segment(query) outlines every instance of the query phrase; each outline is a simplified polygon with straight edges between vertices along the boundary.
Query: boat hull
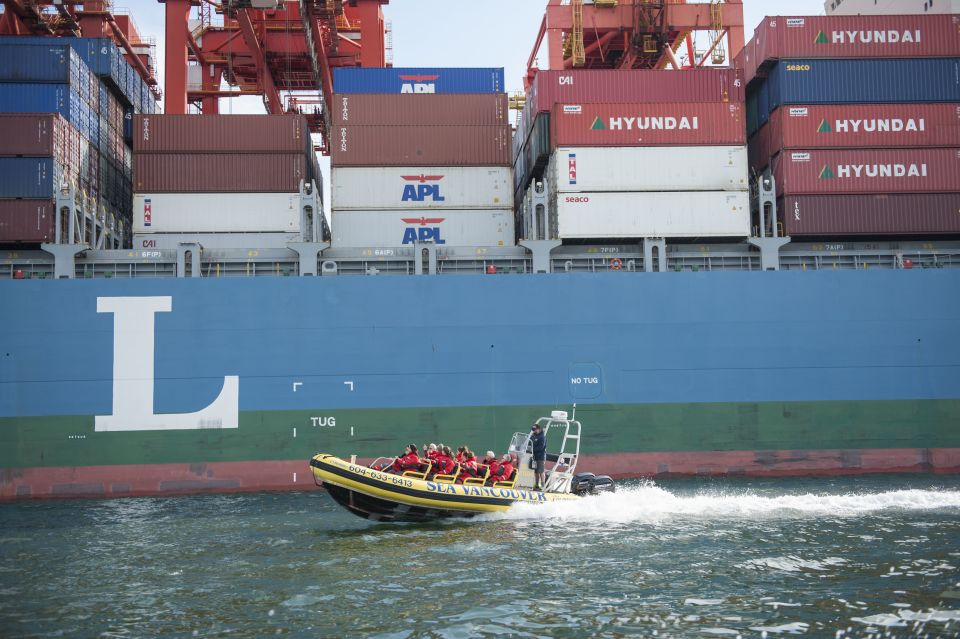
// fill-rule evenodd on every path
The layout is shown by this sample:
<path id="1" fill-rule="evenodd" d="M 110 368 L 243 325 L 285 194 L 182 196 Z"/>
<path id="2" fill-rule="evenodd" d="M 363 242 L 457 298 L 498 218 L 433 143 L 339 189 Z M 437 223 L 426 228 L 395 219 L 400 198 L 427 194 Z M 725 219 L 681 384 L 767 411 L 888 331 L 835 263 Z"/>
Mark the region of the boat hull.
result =
<path id="1" fill-rule="evenodd" d="M 466 518 L 480 514 L 505 511 L 518 503 L 536 504 L 577 499 L 575 495 L 536 491 L 523 488 L 507 488 L 492 486 L 474 486 L 437 482 L 383 472 L 358 464 L 345 461 L 331 455 L 319 454 L 311 459 L 310 463 L 314 478 L 325 486 L 333 499 L 356 515 L 378 521 L 420 521 L 449 518 Z"/>

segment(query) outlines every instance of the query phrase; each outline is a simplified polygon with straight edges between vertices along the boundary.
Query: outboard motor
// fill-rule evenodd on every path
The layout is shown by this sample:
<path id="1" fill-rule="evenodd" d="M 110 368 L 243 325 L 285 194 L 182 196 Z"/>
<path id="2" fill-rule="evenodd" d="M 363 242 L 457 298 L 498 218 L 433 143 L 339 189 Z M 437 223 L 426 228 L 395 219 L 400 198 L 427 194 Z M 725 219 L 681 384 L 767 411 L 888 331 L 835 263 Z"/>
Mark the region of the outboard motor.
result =
<path id="1" fill-rule="evenodd" d="M 575 474 L 571 482 L 570 491 L 579 496 L 583 496 L 592 493 L 592 483 L 595 477 L 593 473 L 586 472 Z"/>
<path id="2" fill-rule="evenodd" d="M 608 492 L 615 492 L 615 485 L 613 480 L 609 476 L 604 475 L 592 477 L 590 489 L 590 494 L 598 494 Z"/>

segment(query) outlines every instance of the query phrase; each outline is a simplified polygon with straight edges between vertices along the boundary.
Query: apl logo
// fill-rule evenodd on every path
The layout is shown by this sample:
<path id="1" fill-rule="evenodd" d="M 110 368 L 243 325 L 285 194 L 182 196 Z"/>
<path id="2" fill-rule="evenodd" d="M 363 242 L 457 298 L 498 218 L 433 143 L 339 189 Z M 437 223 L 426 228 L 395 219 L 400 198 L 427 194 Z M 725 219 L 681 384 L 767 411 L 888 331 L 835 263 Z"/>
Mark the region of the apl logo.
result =
<path id="1" fill-rule="evenodd" d="M 403 223 L 416 226 L 404 229 L 402 244 L 412 244 L 416 242 L 431 242 L 435 244 L 445 244 L 445 240 L 441 236 L 441 229 L 438 225 L 444 222 L 445 218 L 430 218 L 423 217 L 419 218 L 402 218 Z"/>
<path id="2" fill-rule="evenodd" d="M 150 227 L 152 223 L 152 203 L 151 199 L 144 199 L 143 220 L 145 227 Z"/>
<path id="3" fill-rule="evenodd" d="M 418 94 L 432 94 L 436 93 L 436 86 L 435 82 L 439 77 L 439 75 L 402 75 L 398 77 L 403 81 L 401 85 L 401 93 Z"/>
<path id="4" fill-rule="evenodd" d="M 568 181 L 571 186 L 577 184 L 577 162 L 575 153 L 569 153 L 568 156 Z"/>
<path id="5" fill-rule="evenodd" d="M 428 182 L 438 182 L 443 179 L 444 175 L 404 175 L 400 177 L 407 182 L 416 182 L 416 184 L 410 183 L 404 185 L 401 202 L 423 202 L 429 199 L 435 202 L 443 202 L 445 200 L 440 191 L 440 183 L 431 184 Z"/>

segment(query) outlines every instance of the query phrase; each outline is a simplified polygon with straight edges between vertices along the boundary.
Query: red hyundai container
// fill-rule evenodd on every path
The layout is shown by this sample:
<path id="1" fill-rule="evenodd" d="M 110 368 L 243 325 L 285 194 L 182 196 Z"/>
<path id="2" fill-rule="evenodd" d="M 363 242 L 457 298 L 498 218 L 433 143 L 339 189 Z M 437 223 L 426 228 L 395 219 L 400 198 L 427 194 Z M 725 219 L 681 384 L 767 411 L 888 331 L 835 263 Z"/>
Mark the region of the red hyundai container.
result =
<path id="1" fill-rule="evenodd" d="M 559 104 L 554 106 L 550 117 L 551 131 L 551 148 L 574 146 L 648 146 L 745 145 L 746 141 L 743 105 L 738 103 L 683 103 L 641 104 Z"/>
<path id="2" fill-rule="evenodd" d="M 392 125 L 403 126 L 422 125 L 426 126 L 489 125 L 510 124 L 507 95 L 502 93 L 482 94 L 337 94 L 333 96 L 332 111 L 334 125 Z"/>
<path id="3" fill-rule="evenodd" d="M 746 49 L 743 62 L 747 82 L 752 80 L 766 61 L 794 58 L 898 58 L 921 57 L 960 57 L 960 14 L 942 14 L 938 15 L 861 15 L 839 16 L 767 16 L 760 23 Z"/>
<path id="4" fill-rule="evenodd" d="M 511 157 L 511 131 L 509 125 L 495 126 L 334 126 L 330 137 L 332 166 L 509 166 Z"/>
<path id="5" fill-rule="evenodd" d="M 52 200 L 42 199 L 23 199 L 21 200 L 0 200 L 0 243 L 30 243 L 53 242 L 55 238 L 55 219 L 54 214 L 55 206 Z"/>
<path id="6" fill-rule="evenodd" d="M 244 153 L 291 153 L 302 152 L 312 144 L 306 118 L 296 114 L 274 115 L 135 115 L 133 126 L 133 152 L 168 153 L 214 153 L 221 152 Z"/>
<path id="7" fill-rule="evenodd" d="M 771 158 L 783 149 L 843 148 L 944 147 L 960 147 L 960 104 L 879 104 L 874 105 L 829 105 L 785 106 L 773 112 L 768 122 L 750 139 L 751 167 L 760 170 Z"/>
<path id="8" fill-rule="evenodd" d="M 871 193 L 870 194 L 960 192 L 960 148 L 934 149 L 903 149 L 785 150 L 771 161 L 778 194 Z"/>
<path id="9" fill-rule="evenodd" d="M 844 195 L 801 195 L 784 197 L 778 201 L 779 221 L 783 223 L 784 233 L 795 238 L 805 236 L 866 235 L 927 235 L 960 233 L 960 194 L 956 193 L 938 194 Z"/>
<path id="10" fill-rule="evenodd" d="M 136 153 L 133 160 L 133 188 L 135 192 L 145 193 L 206 192 L 298 192 L 300 180 L 310 180 L 308 163 L 305 154 L 209 153 L 181 154 L 165 153 Z M 207 116 L 193 116 L 200 120 Z"/>

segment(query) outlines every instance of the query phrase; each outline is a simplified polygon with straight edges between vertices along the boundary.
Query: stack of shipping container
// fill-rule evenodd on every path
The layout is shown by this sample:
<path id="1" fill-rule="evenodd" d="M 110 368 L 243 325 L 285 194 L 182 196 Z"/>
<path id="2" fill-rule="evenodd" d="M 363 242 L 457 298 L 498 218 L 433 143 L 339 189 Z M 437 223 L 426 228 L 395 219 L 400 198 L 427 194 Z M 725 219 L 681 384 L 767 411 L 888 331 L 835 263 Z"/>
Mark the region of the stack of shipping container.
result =
<path id="1" fill-rule="evenodd" d="M 547 209 L 549 224 L 545 238 L 540 227 L 536 239 L 607 239 L 657 237 L 746 237 L 749 227 L 749 207 L 743 83 L 741 73 L 732 69 L 704 69 L 686 72 L 647 70 L 575 70 L 538 72 L 529 90 L 514 141 L 515 196 L 520 203 L 533 182 L 542 181 L 548 193 Z"/>
<path id="2" fill-rule="evenodd" d="M 888 16 L 766 17 L 740 57 L 748 79 L 748 130 L 751 169 L 758 174 L 768 171 L 775 177 L 782 233 L 789 236 L 900 235 L 930 235 L 960 233 L 960 15 L 904 15 Z"/>
<path id="3" fill-rule="evenodd" d="M 335 70 L 331 139 L 333 247 L 400 247 L 422 241 L 447 246 L 505 246 L 514 245 L 513 192 L 510 174 L 510 129 L 502 69 L 436 68 L 341 68 Z"/>
<path id="4" fill-rule="evenodd" d="M 300 202 L 301 185 L 314 181 L 319 192 L 322 182 L 310 132 L 305 118 L 300 115 L 169 115 L 139 116 L 134 119 L 134 248 L 175 248 L 179 242 L 198 242 L 222 248 L 266 248 L 281 247 L 302 237 Z"/>
<path id="5" fill-rule="evenodd" d="M 57 241 L 56 195 L 66 184 L 74 187 L 79 206 L 96 216 L 97 229 L 88 228 L 84 233 L 88 241 L 95 233 L 109 237 L 105 248 L 129 246 L 132 208 L 130 130 L 134 112 L 155 112 L 156 103 L 146 84 L 128 63 L 119 49 L 108 38 L 57 38 L 6 36 L 0 39 L 0 243 L 34 244 Z M 68 221 L 60 216 L 61 241 L 68 240 Z"/>

